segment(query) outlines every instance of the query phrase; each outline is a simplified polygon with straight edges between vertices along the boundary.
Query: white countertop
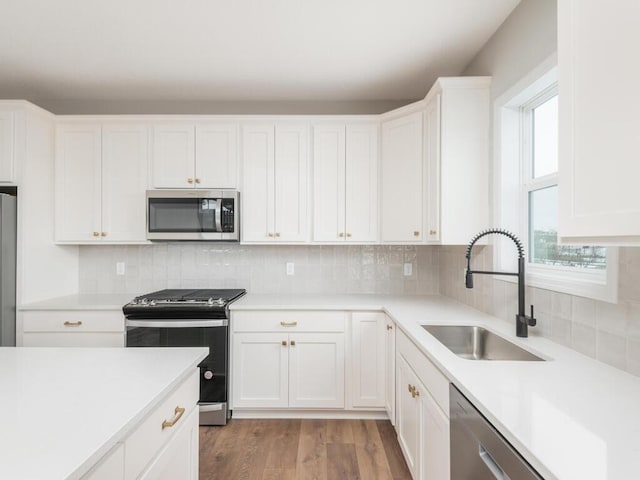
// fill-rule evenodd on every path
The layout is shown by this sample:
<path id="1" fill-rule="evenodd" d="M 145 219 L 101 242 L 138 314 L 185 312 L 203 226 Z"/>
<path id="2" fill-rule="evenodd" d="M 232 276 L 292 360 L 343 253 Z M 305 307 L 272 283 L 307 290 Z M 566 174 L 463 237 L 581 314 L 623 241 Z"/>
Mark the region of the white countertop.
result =
<path id="1" fill-rule="evenodd" d="M 190 375 L 209 350 L 204 348 L 19 348 L 0 348 L 0 479 L 75 479 L 80 477 L 118 442 L 123 439 L 157 404 L 161 398 Z"/>
<path id="2" fill-rule="evenodd" d="M 600 479 L 619 480 L 640 478 L 640 379 L 536 335 L 536 328 L 530 328 L 530 338 L 522 339 L 515 337 L 515 321 L 508 323 L 447 298 L 438 296 L 408 297 L 368 295 L 258 295 L 249 294 L 232 304 L 231 310 L 288 309 L 368 310 L 384 310 L 430 359 L 475 405 L 545 479 L 574 480 Z M 455 324 L 480 325 L 549 360 L 545 362 L 477 361 L 465 360 L 455 355 L 422 328 L 421 324 Z"/>
<path id="3" fill-rule="evenodd" d="M 17 306 L 19 311 L 38 310 L 121 310 L 124 305 L 132 300 L 136 296 L 131 294 L 75 294 L 73 295 L 63 296 L 25 304 Z"/>

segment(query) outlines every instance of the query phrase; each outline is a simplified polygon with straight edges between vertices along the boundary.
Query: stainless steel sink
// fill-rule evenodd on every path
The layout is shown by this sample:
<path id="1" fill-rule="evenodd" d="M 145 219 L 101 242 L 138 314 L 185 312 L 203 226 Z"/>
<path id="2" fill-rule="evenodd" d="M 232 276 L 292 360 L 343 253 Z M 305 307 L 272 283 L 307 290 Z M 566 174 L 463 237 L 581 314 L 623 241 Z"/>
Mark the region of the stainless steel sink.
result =
<path id="1" fill-rule="evenodd" d="M 454 326 L 422 325 L 422 327 L 455 354 L 463 358 L 473 360 L 531 361 L 543 361 L 545 360 L 523 349 L 509 341 L 481 327 L 475 326 Z"/>

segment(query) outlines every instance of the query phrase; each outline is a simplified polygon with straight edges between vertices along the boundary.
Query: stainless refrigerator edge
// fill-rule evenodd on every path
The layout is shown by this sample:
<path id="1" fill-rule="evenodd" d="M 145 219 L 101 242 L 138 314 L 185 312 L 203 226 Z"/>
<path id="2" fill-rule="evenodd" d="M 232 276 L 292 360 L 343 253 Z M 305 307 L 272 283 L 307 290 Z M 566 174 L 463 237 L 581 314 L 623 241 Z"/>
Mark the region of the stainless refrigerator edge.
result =
<path id="1" fill-rule="evenodd" d="M 0 319 L 0 346 L 16 346 L 16 261 L 17 227 L 17 197 L 0 192 Z"/>

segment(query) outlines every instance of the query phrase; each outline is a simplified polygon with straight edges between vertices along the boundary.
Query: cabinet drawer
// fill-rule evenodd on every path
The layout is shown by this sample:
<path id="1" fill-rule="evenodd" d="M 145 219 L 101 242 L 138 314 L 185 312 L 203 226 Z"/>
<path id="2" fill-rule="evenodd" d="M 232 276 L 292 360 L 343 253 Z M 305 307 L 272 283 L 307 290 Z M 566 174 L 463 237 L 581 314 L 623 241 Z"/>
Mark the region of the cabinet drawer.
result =
<path id="1" fill-rule="evenodd" d="M 437 368 L 413 343 L 403 332 L 397 331 L 397 353 L 402 356 L 416 373 L 428 390 L 433 398 L 448 418 L 449 416 L 449 381 Z"/>
<path id="2" fill-rule="evenodd" d="M 26 311 L 22 313 L 24 332 L 67 332 L 71 333 L 84 332 L 124 332 L 124 317 L 121 311 Z"/>
<path id="3" fill-rule="evenodd" d="M 342 311 L 284 311 L 273 310 L 271 311 L 244 311 L 232 312 L 232 328 L 236 332 L 344 332 L 346 314 Z"/>
<path id="4" fill-rule="evenodd" d="M 167 397 L 155 410 L 151 412 L 125 441 L 125 479 L 130 480 L 138 477 L 143 470 L 156 456 L 161 449 L 169 440 L 180 426 L 187 419 L 194 409 L 198 408 L 197 403 L 199 396 L 199 373 L 196 369 L 192 375 Z M 175 419 L 180 414 L 176 412 L 177 407 L 185 409 L 181 416 L 174 425 L 163 428 L 163 422 Z"/>
<path id="5" fill-rule="evenodd" d="M 75 332 L 71 333 L 67 332 L 25 332 L 23 335 L 23 346 L 28 347 L 125 347 L 125 342 L 124 333 L 108 332 Z"/>

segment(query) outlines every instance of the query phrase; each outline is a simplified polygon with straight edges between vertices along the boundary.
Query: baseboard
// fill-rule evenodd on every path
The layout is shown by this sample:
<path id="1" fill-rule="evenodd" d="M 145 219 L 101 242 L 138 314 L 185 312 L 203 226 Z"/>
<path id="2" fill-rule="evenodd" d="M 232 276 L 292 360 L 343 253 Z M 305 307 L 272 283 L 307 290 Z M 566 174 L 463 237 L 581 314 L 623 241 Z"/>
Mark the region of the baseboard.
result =
<path id="1" fill-rule="evenodd" d="M 235 409 L 232 412 L 232 418 L 241 419 L 265 419 L 269 418 L 278 419 L 356 419 L 385 420 L 389 419 L 386 411 L 371 411 L 317 410 L 294 410 L 290 409 L 282 410 L 251 410 L 245 409 L 241 410 Z"/>

